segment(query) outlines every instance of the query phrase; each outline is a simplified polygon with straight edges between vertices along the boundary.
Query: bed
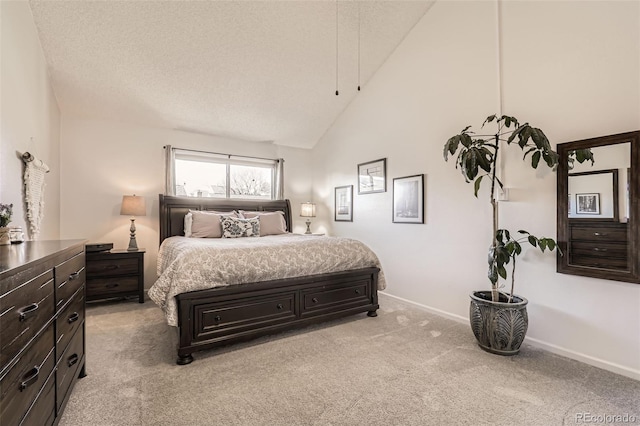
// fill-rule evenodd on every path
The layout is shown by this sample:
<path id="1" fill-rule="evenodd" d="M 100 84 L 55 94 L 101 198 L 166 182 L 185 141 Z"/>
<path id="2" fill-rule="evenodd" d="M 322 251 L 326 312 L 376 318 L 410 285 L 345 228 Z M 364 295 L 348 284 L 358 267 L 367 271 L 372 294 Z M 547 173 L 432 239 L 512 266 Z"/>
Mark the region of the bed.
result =
<path id="1" fill-rule="evenodd" d="M 290 234 L 292 227 L 290 200 L 264 201 L 175 197 L 160 194 L 160 248 L 158 261 L 159 278 L 149 291 L 149 296 L 164 310 L 168 324 L 177 327 L 179 340 L 177 352 L 177 364 L 184 365 L 193 362 L 193 353 L 262 336 L 365 312 L 371 317 L 377 316 L 378 302 L 377 290 L 384 287 L 384 279 L 375 254 L 363 263 L 348 262 L 338 265 L 337 257 L 316 268 L 299 267 L 300 258 L 294 264 L 294 257 L 301 253 L 309 253 L 308 258 L 329 258 L 313 249 L 329 244 L 338 243 L 343 247 L 333 251 L 347 250 L 356 243 L 368 248 L 355 240 Z M 176 267 L 179 262 L 208 263 L 196 260 L 206 256 L 193 247 L 200 245 L 209 250 L 216 250 L 211 245 L 222 243 L 213 238 L 184 238 L 184 217 L 191 210 L 225 212 L 238 211 L 283 212 L 288 235 L 242 238 L 222 238 L 218 240 L 233 240 L 240 253 L 253 253 L 257 259 L 258 250 L 266 250 L 269 256 L 282 252 L 279 262 L 290 262 L 297 267 L 284 264 L 282 268 L 284 278 L 250 281 L 218 282 L 225 279 L 225 271 L 219 271 L 214 275 L 196 272 L 197 268 L 187 263 Z M 175 282 L 186 275 L 190 276 L 186 287 L 180 287 Z M 250 240 L 266 247 L 262 249 L 241 245 L 250 244 Z M 290 248 L 309 244 L 311 252 Z M 214 264 L 226 264 L 226 258 L 220 257 Z M 328 263 L 332 272 L 314 273 L 326 269 Z M 351 255 L 342 255 L 341 259 L 349 260 Z M 170 245 L 178 254 L 171 254 Z"/>

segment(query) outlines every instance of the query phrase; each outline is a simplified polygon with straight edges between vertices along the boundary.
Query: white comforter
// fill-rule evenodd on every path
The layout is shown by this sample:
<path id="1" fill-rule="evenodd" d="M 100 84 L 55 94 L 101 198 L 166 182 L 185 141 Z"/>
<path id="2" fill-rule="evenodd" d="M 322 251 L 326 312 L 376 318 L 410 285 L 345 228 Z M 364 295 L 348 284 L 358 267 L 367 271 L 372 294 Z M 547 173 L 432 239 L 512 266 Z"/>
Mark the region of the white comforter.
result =
<path id="1" fill-rule="evenodd" d="M 381 268 L 378 258 L 366 245 L 356 240 L 345 238 L 285 234 L 254 238 L 221 238 L 217 239 L 203 238 L 169 237 L 163 241 L 158 254 L 157 270 L 159 278 L 149 290 L 149 297 L 164 310 L 169 325 L 177 326 L 177 306 L 174 296 L 181 293 L 228 285 L 263 281 L 350 270 L 374 266 Z M 378 287 L 381 291 L 386 285 L 382 270 L 378 279 Z"/>

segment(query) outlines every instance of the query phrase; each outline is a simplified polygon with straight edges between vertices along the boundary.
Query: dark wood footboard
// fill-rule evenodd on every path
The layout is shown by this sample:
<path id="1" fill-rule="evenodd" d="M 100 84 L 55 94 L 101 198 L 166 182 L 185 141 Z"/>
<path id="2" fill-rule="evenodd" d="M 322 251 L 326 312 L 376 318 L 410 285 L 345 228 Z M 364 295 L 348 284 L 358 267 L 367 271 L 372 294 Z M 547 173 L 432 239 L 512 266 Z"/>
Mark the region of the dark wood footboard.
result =
<path id="1" fill-rule="evenodd" d="M 374 317 L 379 306 L 377 292 L 379 268 L 372 267 L 356 270 L 216 288 L 185 293 L 177 295 L 179 326 L 178 364 L 183 365 L 191 362 L 193 353 L 262 336 L 326 321 L 353 314 L 365 312 Z"/>

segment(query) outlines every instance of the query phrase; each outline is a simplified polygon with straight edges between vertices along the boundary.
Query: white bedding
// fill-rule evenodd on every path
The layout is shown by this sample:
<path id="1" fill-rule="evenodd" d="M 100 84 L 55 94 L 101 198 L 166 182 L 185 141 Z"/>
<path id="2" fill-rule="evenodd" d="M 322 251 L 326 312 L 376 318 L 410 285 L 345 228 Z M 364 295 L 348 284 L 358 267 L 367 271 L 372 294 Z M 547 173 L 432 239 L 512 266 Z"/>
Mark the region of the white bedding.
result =
<path id="1" fill-rule="evenodd" d="M 337 237 L 324 237 L 293 234 L 283 234 L 261 237 L 231 238 L 199 238 L 171 237 L 164 240 L 158 254 L 157 270 L 159 278 L 149 290 L 149 297 L 164 310 L 169 325 L 177 326 L 177 307 L 175 296 L 181 293 L 235 284 L 247 283 L 343 271 L 374 266 L 381 268 L 378 258 L 366 245 L 356 240 Z M 384 275 L 381 270 L 378 279 L 378 289 L 382 290 L 386 286 Z"/>

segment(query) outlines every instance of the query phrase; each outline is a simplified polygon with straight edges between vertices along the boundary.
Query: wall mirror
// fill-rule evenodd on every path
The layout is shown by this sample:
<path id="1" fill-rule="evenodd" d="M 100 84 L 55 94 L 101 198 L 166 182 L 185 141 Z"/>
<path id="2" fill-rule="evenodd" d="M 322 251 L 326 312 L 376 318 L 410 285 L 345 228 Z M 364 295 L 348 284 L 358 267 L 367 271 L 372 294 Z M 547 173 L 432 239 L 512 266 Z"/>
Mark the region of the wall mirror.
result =
<path id="1" fill-rule="evenodd" d="M 563 255 L 557 254 L 557 272 L 613 280 L 640 283 L 640 253 L 638 253 L 640 241 L 640 229 L 637 224 L 640 217 L 640 204 L 638 200 L 640 185 L 640 131 L 614 135 L 558 144 L 557 149 L 560 159 L 557 176 L 557 240 Z M 590 162 L 569 164 L 568 160 L 573 150 L 590 148 L 594 154 L 595 164 Z"/>

